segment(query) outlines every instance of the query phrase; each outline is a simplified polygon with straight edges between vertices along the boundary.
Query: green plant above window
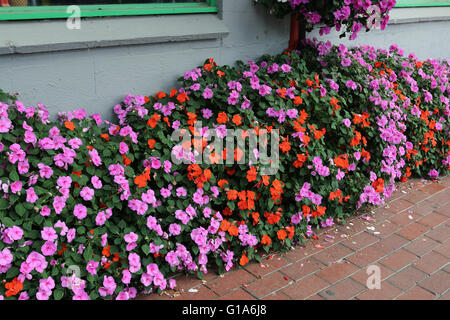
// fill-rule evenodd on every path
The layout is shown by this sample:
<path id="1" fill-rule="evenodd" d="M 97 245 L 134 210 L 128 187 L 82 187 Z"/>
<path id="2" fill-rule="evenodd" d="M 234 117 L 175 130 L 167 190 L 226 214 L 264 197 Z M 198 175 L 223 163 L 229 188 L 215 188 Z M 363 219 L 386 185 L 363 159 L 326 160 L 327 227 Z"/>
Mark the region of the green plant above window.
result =
<path id="1" fill-rule="evenodd" d="M 0 0 L 0 20 L 15 20 L 38 19 L 65 18 L 71 17 L 72 13 L 66 9 L 70 6 L 75 5 L 79 6 L 81 17 L 118 16 L 143 15 L 178 14 L 195 13 L 217 13 L 216 0 L 95 0 L 91 1 L 87 0 Z"/>

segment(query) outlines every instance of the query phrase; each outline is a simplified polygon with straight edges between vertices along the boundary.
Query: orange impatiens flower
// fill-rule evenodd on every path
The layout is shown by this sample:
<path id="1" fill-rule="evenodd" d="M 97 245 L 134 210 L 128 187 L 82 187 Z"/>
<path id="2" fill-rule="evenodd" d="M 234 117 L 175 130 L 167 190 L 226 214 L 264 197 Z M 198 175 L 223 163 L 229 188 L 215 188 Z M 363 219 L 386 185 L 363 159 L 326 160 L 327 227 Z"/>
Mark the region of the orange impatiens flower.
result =
<path id="1" fill-rule="evenodd" d="M 228 118 L 226 113 L 222 112 L 221 111 L 218 115 L 217 120 L 217 122 L 221 124 L 225 124 L 227 122 Z"/>
<path id="2" fill-rule="evenodd" d="M 383 192 L 384 188 L 384 180 L 382 178 L 378 178 L 378 179 L 372 182 L 372 186 L 375 190 L 378 194 L 379 193 Z"/>
<path id="3" fill-rule="evenodd" d="M 293 164 L 295 168 L 297 168 L 302 167 L 304 163 L 307 159 L 307 156 L 303 154 L 297 154 L 297 159 Z"/>
<path id="4" fill-rule="evenodd" d="M 255 167 L 252 166 L 247 172 L 247 177 L 246 177 L 249 183 L 250 182 L 255 181 L 257 177 L 257 172 L 255 168 Z"/>
<path id="5" fill-rule="evenodd" d="M 102 249 L 102 255 L 108 257 L 111 255 L 110 250 L 110 245 L 108 245 Z"/>
<path id="6" fill-rule="evenodd" d="M 238 126 L 241 125 L 242 121 L 242 119 L 240 115 L 234 115 L 232 119 L 232 122 L 236 125 Z"/>
<path id="7" fill-rule="evenodd" d="M 280 221 L 281 217 L 281 211 L 276 211 L 278 212 L 272 213 L 265 212 L 265 214 L 264 215 L 267 220 L 269 224 L 276 224 Z"/>
<path id="8" fill-rule="evenodd" d="M 252 212 L 253 224 L 254 225 L 258 224 L 259 223 L 259 219 L 260 215 L 258 212 Z"/>
<path id="9" fill-rule="evenodd" d="M 305 122 L 308 116 L 308 114 L 305 110 L 301 110 L 299 116 L 298 120 L 301 124 L 305 124 Z"/>
<path id="10" fill-rule="evenodd" d="M 321 206 L 317 206 L 317 210 L 313 211 L 311 215 L 313 218 L 318 217 L 319 217 L 325 214 L 326 208 L 327 207 Z"/>
<path id="11" fill-rule="evenodd" d="M 281 229 L 277 232 L 277 236 L 279 240 L 284 240 L 287 236 L 287 234 L 285 230 Z"/>
<path id="12" fill-rule="evenodd" d="M 23 288 L 23 283 L 17 279 L 17 277 L 10 282 L 5 284 L 5 288 L 8 289 L 5 294 L 6 297 L 9 297 L 17 295 Z"/>
<path id="13" fill-rule="evenodd" d="M 147 124 L 149 126 L 152 128 L 156 128 L 155 127 L 158 121 L 161 117 L 159 114 L 155 113 L 152 117 L 153 118 L 148 119 Z"/>
<path id="14" fill-rule="evenodd" d="M 311 139 L 308 135 L 303 135 L 301 138 L 301 139 L 305 146 L 307 146 L 309 143 Z"/>
<path id="15" fill-rule="evenodd" d="M 124 165 L 127 166 L 132 163 L 131 159 L 128 158 L 124 155 L 122 155 Z"/>
<path id="16" fill-rule="evenodd" d="M 105 133 L 101 134 L 100 137 L 104 139 L 108 142 L 109 142 L 109 134 Z"/>
<path id="17" fill-rule="evenodd" d="M 236 226 L 232 224 L 232 225 L 229 226 L 228 230 L 227 230 L 230 235 L 233 236 L 237 236 L 239 234 L 239 230 Z"/>
<path id="18" fill-rule="evenodd" d="M 224 231 L 228 231 L 229 228 L 231 224 L 226 220 L 223 220 L 221 221 L 220 230 Z"/>
<path id="19" fill-rule="evenodd" d="M 169 94 L 170 99 L 171 98 L 177 94 L 179 92 L 175 89 L 171 89 L 170 93 Z"/>
<path id="20" fill-rule="evenodd" d="M 138 188 L 142 188 L 146 186 L 148 180 L 149 182 L 150 178 L 150 169 L 148 166 L 144 171 L 144 173 L 135 177 L 134 182 L 138 187 Z"/>
<path id="21" fill-rule="evenodd" d="M 211 71 L 211 70 L 213 67 L 214 66 L 210 63 L 206 63 L 204 66 L 204 69 L 207 71 Z"/>
<path id="22" fill-rule="evenodd" d="M 236 148 L 234 151 L 234 160 L 238 162 L 241 161 L 242 157 L 243 157 L 244 153 L 240 148 Z"/>
<path id="23" fill-rule="evenodd" d="M 295 96 L 293 101 L 294 105 L 301 105 L 303 103 L 303 99 L 301 97 L 297 96 Z"/>
<path id="24" fill-rule="evenodd" d="M 245 253 L 241 256 L 239 263 L 242 266 L 246 265 L 249 261 L 249 260 Z"/>
<path id="25" fill-rule="evenodd" d="M 361 136 L 362 137 L 360 132 L 355 130 L 354 131 L 355 136 L 352 139 L 350 143 L 350 146 L 355 146 L 359 144 L 361 140 Z"/>
<path id="26" fill-rule="evenodd" d="M 148 145 L 150 149 L 153 149 L 156 142 L 154 139 L 149 139 L 148 141 Z"/>
<path id="27" fill-rule="evenodd" d="M 236 190 L 229 190 L 227 193 L 227 199 L 233 201 L 231 200 L 236 200 L 238 196 L 238 191 Z"/>
<path id="28" fill-rule="evenodd" d="M 335 190 L 337 191 L 331 192 L 330 191 L 329 199 L 331 200 L 335 200 L 337 198 L 341 197 L 341 193 L 342 193 L 340 189 Z"/>
<path id="29" fill-rule="evenodd" d="M 349 165 L 348 156 L 347 154 L 344 154 L 334 158 L 334 162 L 336 165 L 337 166 L 345 170 Z"/>
<path id="30" fill-rule="evenodd" d="M 220 179 L 217 184 L 218 184 L 218 186 L 222 189 L 224 189 L 224 185 L 226 184 L 229 185 L 228 181 L 224 179 Z"/>
<path id="31" fill-rule="evenodd" d="M 181 92 L 183 93 L 178 94 L 177 99 L 180 103 L 184 103 L 186 100 L 190 100 L 188 96 L 185 92 Z"/>
<path id="32" fill-rule="evenodd" d="M 371 157 L 371 156 L 370 152 L 366 151 L 363 147 L 361 153 L 362 157 L 367 161 L 365 162 L 369 162 Z"/>
<path id="33" fill-rule="evenodd" d="M 66 128 L 72 131 L 75 129 L 75 124 L 74 126 L 73 122 L 69 121 L 65 121 L 64 124 Z"/>
<path id="34" fill-rule="evenodd" d="M 279 146 L 279 147 L 282 152 L 282 153 L 286 153 L 290 151 L 291 147 L 290 143 L 289 142 L 287 138 L 285 142 L 284 140 Z"/>
<path id="35" fill-rule="evenodd" d="M 306 217 L 309 215 L 310 215 L 311 211 L 310 207 L 306 205 L 303 205 L 302 208 L 303 216 Z"/>
<path id="36" fill-rule="evenodd" d="M 270 246 L 272 242 L 270 237 L 268 235 L 264 235 L 261 240 L 261 244 L 268 246 Z"/>
<path id="37" fill-rule="evenodd" d="M 268 186 L 270 182 L 270 177 L 266 175 L 262 176 L 262 181 L 265 186 Z"/>
<path id="38" fill-rule="evenodd" d="M 165 93 L 161 91 L 159 92 L 157 92 L 156 95 L 158 99 L 162 99 L 166 97 L 166 93 Z"/>

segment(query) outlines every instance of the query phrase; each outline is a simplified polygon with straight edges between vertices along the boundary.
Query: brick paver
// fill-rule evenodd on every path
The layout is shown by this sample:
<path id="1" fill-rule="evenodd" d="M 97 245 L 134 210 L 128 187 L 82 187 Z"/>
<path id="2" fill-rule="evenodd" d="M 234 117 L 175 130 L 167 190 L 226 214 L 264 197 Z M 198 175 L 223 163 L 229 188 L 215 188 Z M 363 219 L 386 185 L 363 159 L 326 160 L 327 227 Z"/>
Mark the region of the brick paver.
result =
<path id="1" fill-rule="evenodd" d="M 193 276 L 177 275 L 177 290 L 169 290 L 160 295 L 139 296 L 139 299 L 183 299 L 208 300 L 212 299 L 239 300 L 250 300 L 254 299 L 271 300 L 307 299 L 312 300 L 372 299 L 427 300 L 449 300 L 450 293 L 450 175 L 436 182 L 415 179 L 399 185 L 393 196 L 383 207 L 371 208 L 348 219 L 346 224 L 320 230 L 317 234 L 319 240 L 309 240 L 302 246 L 297 246 L 286 253 L 275 253 L 265 256 L 260 263 L 252 263 L 242 268 L 236 268 L 220 277 L 212 271 L 202 281 Z M 374 274 L 366 272 L 369 266 L 377 266 L 380 271 L 381 289 L 368 289 L 366 280 Z M 362 215 L 371 219 L 361 219 Z"/>

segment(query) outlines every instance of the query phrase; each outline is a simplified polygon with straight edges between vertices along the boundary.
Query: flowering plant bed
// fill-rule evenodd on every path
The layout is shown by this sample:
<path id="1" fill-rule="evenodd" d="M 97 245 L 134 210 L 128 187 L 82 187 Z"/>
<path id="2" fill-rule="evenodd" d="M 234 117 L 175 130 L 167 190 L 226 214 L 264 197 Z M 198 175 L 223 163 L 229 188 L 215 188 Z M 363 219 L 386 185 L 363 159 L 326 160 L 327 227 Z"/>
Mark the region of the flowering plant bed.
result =
<path id="1" fill-rule="evenodd" d="M 436 178 L 450 169 L 448 132 L 449 102 L 448 62 L 419 61 L 412 55 L 405 57 L 395 45 L 387 51 L 366 47 L 348 49 L 310 41 L 304 52 L 288 51 L 276 56 L 264 56 L 257 62 L 238 62 L 237 67 L 219 66 L 211 59 L 183 75 L 181 88 L 147 97 L 127 95 L 122 103 L 114 107 L 117 124 L 102 120 L 98 114 L 87 115 L 84 109 L 60 114 L 58 122 L 49 121 L 45 106 L 26 107 L 19 101 L 0 102 L 0 223 L 0 299 L 131 299 L 139 292 L 161 291 L 177 285 L 170 276 L 178 271 L 196 273 L 201 278 L 214 265 L 223 273 L 235 265 L 244 265 L 270 250 L 286 250 L 313 235 L 315 229 L 329 226 L 350 216 L 356 209 L 369 205 L 380 205 L 395 189 L 395 180 L 406 180 L 411 174 Z M 231 128 L 244 139 L 257 138 L 260 148 L 233 145 L 220 148 L 210 143 L 211 137 L 222 138 L 228 134 Z M 280 148 L 278 157 L 262 152 L 274 138 Z"/>

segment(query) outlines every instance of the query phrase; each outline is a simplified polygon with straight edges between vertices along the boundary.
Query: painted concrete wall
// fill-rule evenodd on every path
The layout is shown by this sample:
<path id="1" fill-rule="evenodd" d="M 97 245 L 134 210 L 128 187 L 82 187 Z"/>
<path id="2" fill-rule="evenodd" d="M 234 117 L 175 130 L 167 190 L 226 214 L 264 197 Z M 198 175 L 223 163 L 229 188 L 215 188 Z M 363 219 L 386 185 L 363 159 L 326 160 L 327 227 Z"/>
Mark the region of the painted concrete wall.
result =
<path id="1" fill-rule="evenodd" d="M 222 8 L 220 15 L 229 33 L 227 37 L 207 40 L 192 40 L 150 44 L 121 46 L 40 53 L 0 55 L 0 88 L 10 92 L 19 92 L 22 100 L 27 104 L 44 103 L 52 113 L 80 108 L 86 108 L 91 113 L 97 112 L 107 117 L 112 113 L 112 107 L 121 101 L 126 94 L 153 94 L 160 90 L 168 90 L 177 84 L 176 80 L 186 71 L 203 64 L 206 59 L 212 57 L 220 64 L 232 64 L 237 60 L 254 59 L 265 53 L 278 53 L 287 46 L 289 31 L 289 21 L 276 21 L 268 16 L 250 0 L 227 0 L 218 3 Z M 147 16 L 142 19 L 151 19 L 155 17 Z M 179 28 L 183 28 L 182 22 Z"/>
<path id="2" fill-rule="evenodd" d="M 12 92 L 20 92 L 22 101 L 29 105 L 41 102 L 47 105 L 52 114 L 62 111 L 84 108 L 91 113 L 97 112 L 109 118 L 114 105 L 120 102 L 127 93 L 136 94 L 152 94 L 160 90 L 167 90 L 177 85 L 176 79 L 186 71 L 203 63 L 207 58 L 212 57 L 220 64 L 232 64 L 237 60 L 254 59 L 266 53 L 279 53 L 287 46 L 289 33 L 289 20 L 275 20 L 265 14 L 261 8 L 255 7 L 252 0 L 219 0 L 221 22 L 214 16 L 228 31 L 228 36 L 224 37 L 185 35 L 180 32 L 189 27 L 192 20 L 190 15 L 176 16 L 179 20 L 180 33 L 177 41 L 169 42 L 155 36 L 156 43 L 136 44 L 145 43 L 142 39 L 120 45 L 101 47 L 86 45 L 86 49 L 65 50 L 61 48 L 57 51 L 21 54 L 0 54 L 0 88 Z M 429 22 L 392 24 L 384 31 L 374 31 L 361 35 L 356 42 L 343 41 L 349 44 L 369 44 L 386 48 L 393 43 L 397 43 L 408 52 L 415 52 L 419 57 L 450 58 L 449 24 L 450 20 Z M 91 19 L 83 22 L 97 30 L 101 27 L 110 31 L 115 21 L 128 22 L 142 21 L 136 25 L 138 29 L 120 30 L 130 34 L 130 38 L 137 33 L 152 34 L 163 33 L 164 30 L 151 30 L 146 23 L 154 22 L 157 17 L 148 16 L 140 17 Z M 9 41 L 2 38 L 2 29 L 9 26 L 11 30 L 10 37 L 14 38 L 14 29 L 17 25 L 3 23 L 0 27 L 0 47 Z M 43 34 L 43 38 L 56 41 L 57 31 Z M 338 38 L 333 34 L 325 37 L 339 43 Z M 102 34 L 99 38 L 110 39 L 111 34 Z M 166 27 L 173 26 L 173 21 Z M 39 49 L 45 48 L 45 43 Z M 206 28 L 200 24 L 199 28 Z M 318 35 L 313 32 L 311 36 Z"/>

